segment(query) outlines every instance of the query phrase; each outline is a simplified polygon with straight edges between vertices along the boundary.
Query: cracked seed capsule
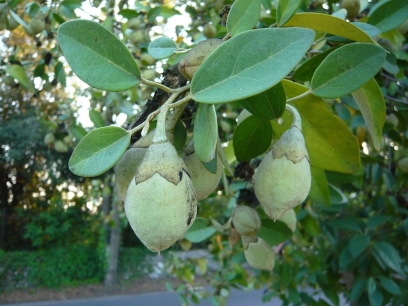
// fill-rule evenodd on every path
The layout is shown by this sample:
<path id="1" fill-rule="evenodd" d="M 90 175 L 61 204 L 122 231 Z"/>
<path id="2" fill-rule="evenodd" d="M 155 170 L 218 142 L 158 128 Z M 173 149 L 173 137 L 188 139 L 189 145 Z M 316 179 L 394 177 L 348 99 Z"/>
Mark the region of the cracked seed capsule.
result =
<path id="1" fill-rule="evenodd" d="M 252 208 L 248 206 L 242 205 L 241 206 L 237 206 L 234 210 L 232 217 L 232 225 L 237 231 L 240 235 L 249 236 L 255 236 L 260 229 L 261 225 L 261 221 L 259 216 L 257 212 Z"/>

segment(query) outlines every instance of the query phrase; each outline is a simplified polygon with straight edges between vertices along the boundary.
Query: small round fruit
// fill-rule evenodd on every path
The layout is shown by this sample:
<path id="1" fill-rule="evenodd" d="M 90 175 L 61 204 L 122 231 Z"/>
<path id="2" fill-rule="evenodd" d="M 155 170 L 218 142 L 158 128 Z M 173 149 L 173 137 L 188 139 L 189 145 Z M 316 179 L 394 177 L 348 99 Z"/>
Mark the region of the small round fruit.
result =
<path id="1" fill-rule="evenodd" d="M 59 140 L 58 140 L 54 142 L 54 148 L 57 152 L 62 153 L 66 153 L 68 151 L 68 147 L 67 146 L 63 141 Z"/>
<path id="2" fill-rule="evenodd" d="M 130 43 L 135 44 L 133 45 L 145 42 L 145 39 L 143 31 L 139 30 L 134 32 L 129 36 L 129 39 Z"/>
<path id="3" fill-rule="evenodd" d="M 261 221 L 259 216 L 257 212 L 252 208 L 248 206 L 242 205 L 241 206 L 237 206 L 234 210 L 232 217 L 232 225 L 237 231 L 240 235 L 249 236 L 253 236 L 257 234 L 260 229 L 261 225 Z"/>
<path id="4" fill-rule="evenodd" d="M 203 35 L 209 39 L 210 39 L 215 37 L 217 32 L 216 27 L 212 24 L 206 24 L 203 29 Z"/>
<path id="5" fill-rule="evenodd" d="M 196 192 L 198 201 L 206 198 L 215 190 L 218 185 L 222 175 L 222 163 L 220 158 L 217 153 L 217 166 L 216 173 L 213 173 L 207 170 L 199 159 L 195 152 L 192 141 L 187 148 L 184 157 L 183 155 L 183 160 L 188 170 Z"/>
<path id="6" fill-rule="evenodd" d="M 261 238 L 258 237 L 255 242 L 248 242 L 248 245 L 244 252 L 245 257 L 249 265 L 255 269 L 271 271 L 273 269 L 275 262 L 275 256 L 273 250 L 269 244 Z"/>
<path id="7" fill-rule="evenodd" d="M 357 16 L 359 12 L 360 8 L 360 0 L 342 0 L 340 3 L 340 7 L 346 9 L 347 11 L 347 19 L 350 19 L 348 20 L 353 21 Z"/>
<path id="8" fill-rule="evenodd" d="M 54 142 L 55 141 L 55 137 L 53 133 L 47 133 L 44 138 L 44 142 L 47 146 L 48 145 Z"/>
<path id="9" fill-rule="evenodd" d="M 30 25 L 30 28 L 34 36 L 40 33 L 45 30 L 45 25 L 46 27 L 45 20 L 41 18 L 35 18 L 31 21 Z"/>
<path id="10" fill-rule="evenodd" d="M 404 172 L 408 173 L 408 157 L 403 157 L 405 158 L 400 159 L 397 164 L 398 168 L 399 168 Z"/>
<path id="11" fill-rule="evenodd" d="M 196 72 L 207 57 L 220 45 L 225 41 L 218 39 L 209 39 L 204 41 L 199 42 L 194 48 L 190 50 L 186 56 L 181 60 L 178 66 L 179 71 L 187 80 L 191 80 Z"/>
<path id="12" fill-rule="evenodd" d="M 135 30 L 137 30 L 139 27 L 141 23 L 141 19 L 140 19 L 136 17 L 135 18 L 131 18 L 128 22 L 128 28 Z"/>

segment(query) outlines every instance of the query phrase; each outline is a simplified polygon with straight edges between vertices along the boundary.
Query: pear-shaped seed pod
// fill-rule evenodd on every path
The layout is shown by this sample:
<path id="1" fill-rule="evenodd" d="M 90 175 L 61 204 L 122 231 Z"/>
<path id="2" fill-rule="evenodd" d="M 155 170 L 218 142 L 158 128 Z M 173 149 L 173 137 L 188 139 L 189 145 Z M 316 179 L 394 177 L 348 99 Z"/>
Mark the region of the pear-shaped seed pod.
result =
<path id="1" fill-rule="evenodd" d="M 197 197 L 197 201 L 207 198 L 215 189 L 218 185 L 222 175 L 222 163 L 220 158 L 217 153 L 217 169 L 215 174 L 207 170 L 203 165 L 196 154 L 193 146 L 193 142 L 190 142 L 189 146 L 186 149 L 183 159 L 191 177 Z"/>
<path id="2" fill-rule="evenodd" d="M 219 39 L 209 39 L 204 41 L 199 42 L 194 48 L 190 50 L 186 56 L 181 60 L 178 66 L 178 69 L 182 76 L 191 81 L 195 73 L 204 61 L 218 46 L 224 42 L 223 40 Z"/>
<path id="3" fill-rule="evenodd" d="M 33 34 L 35 35 L 40 33 L 45 30 L 46 24 L 45 25 L 45 20 L 42 18 L 34 18 L 30 23 L 30 27 Z"/>
<path id="4" fill-rule="evenodd" d="M 239 234 L 246 236 L 255 236 L 260 229 L 261 225 L 261 221 L 259 216 L 257 212 L 252 208 L 248 206 L 243 205 L 237 206 L 234 210 L 232 217 L 232 224 Z"/>
<path id="5" fill-rule="evenodd" d="M 187 168 L 175 149 L 168 141 L 163 142 L 154 142 L 147 150 L 145 156 L 128 188 L 125 201 L 125 209 L 126 215 L 132 228 L 141 241 L 153 252 L 159 252 L 166 249 L 183 236 L 195 220 L 197 209 L 197 203 L 196 196 L 193 185 L 188 173 Z"/>
<path id="6" fill-rule="evenodd" d="M 294 232 L 296 228 L 297 218 L 294 209 L 290 209 L 278 219 L 280 221 L 284 223 Z"/>
<path id="7" fill-rule="evenodd" d="M 115 183 L 118 196 L 120 201 L 123 203 L 125 202 L 126 194 L 130 183 L 136 174 L 137 169 L 142 161 L 147 150 L 147 148 L 131 148 L 127 151 L 126 151 L 119 161 L 117 163 L 115 167 Z"/>
<path id="8" fill-rule="evenodd" d="M 266 270 L 270 271 L 273 269 L 275 262 L 275 258 L 273 250 L 270 245 L 261 238 L 258 237 L 256 242 L 248 242 L 248 247 L 244 251 L 245 257 L 249 265 L 257 269 L 262 270 Z"/>
<path id="9" fill-rule="evenodd" d="M 403 157 L 405 158 L 400 159 L 397 164 L 400 169 L 404 172 L 407 172 L 408 174 L 408 157 Z"/>
<path id="10" fill-rule="evenodd" d="M 311 184 L 311 178 L 310 165 L 303 135 L 298 127 L 295 125 L 285 132 L 262 161 L 257 170 L 254 177 L 254 188 L 256 196 L 264 209 L 266 214 L 273 220 L 279 219 L 284 213 L 302 203 L 306 198 L 309 192 Z"/>

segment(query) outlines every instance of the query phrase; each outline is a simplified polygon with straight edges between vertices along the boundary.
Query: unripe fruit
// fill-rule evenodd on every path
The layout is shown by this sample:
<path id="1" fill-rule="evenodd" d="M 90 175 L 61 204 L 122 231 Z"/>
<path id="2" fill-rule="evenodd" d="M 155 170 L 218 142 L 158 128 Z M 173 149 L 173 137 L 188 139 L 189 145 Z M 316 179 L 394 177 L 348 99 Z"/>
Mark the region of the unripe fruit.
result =
<path id="1" fill-rule="evenodd" d="M 280 221 L 284 223 L 294 232 L 296 228 L 297 219 L 295 211 L 292 209 L 291 209 L 288 211 L 278 219 Z"/>
<path id="2" fill-rule="evenodd" d="M 128 22 L 128 28 L 135 30 L 138 29 L 141 23 L 141 19 L 140 19 L 136 17 L 135 18 L 131 18 Z"/>
<path id="3" fill-rule="evenodd" d="M 126 151 L 119 161 L 117 163 L 115 167 L 115 183 L 118 196 L 121 202 L 125 202 L 126 194 L 128 188 L 131 181 L 132 181 L 136 174 L 137 169 L 144 157 L 147 150 L 147 148 L 131 148 L 127 151 Z"/>
<path id="4" fill-rule="evenodd" d="M 196 196 L 193 185 L 188 173 L 187 168 L 175 149 L 168 141 L 163 142 L 154 142 L 147 150 L 145 156 L 128 188 L 125 201 L 125 209 L 126 215 L 132 228 L 141 241 L 153 252 L 159 252 L 168 248 L 176 241 L 184 236 L 184 234 L 192 224 L 196 216 L 197 208 L 197 203 Z"/>
<path id="5" fill-rule="evenodd" d="M 68 151 L 68 147 L 67 146 L 63 141 L 59 140 L 58 139 L 55 143 L 54 141 L 54 148 L 57 152 L 62 153 L 66 153 Z"/>
<path id="6" fill-rule="evenodd" d="M 223 43 L 223 40 L 217 39 L 210 39 L 203 41 L 199 42 L 194 48 L 190 50 L 186 56 L 181 60 L 178 66 L 178 70 L 186 79 L 191 80 L 198 69 L 204 61 L 217 47 Z"/>
<path id="7" fill-rule="evenodd" d="M 46 27 L 45 20 L 41 18 L 35 18 L 31 21 L 30 25 L 30 28 L 34 36 L 40 33 L 45 30 L 45 25 Z"/>
<path id="8" fill-rule="evenodd" d="M 357 16 L 359 12 L 360 8 L 360 0 L 342 0 L 340 3 L 340 7 L 346 9 L 347 11 L 347 18 L 351 21 L 353 21 Z"/>
<path id="9" fill-rule="evenodd" d="M 275 256 L 273 250 L 270 245 L 261 238 L 258 237 L 256 241 L 249 241 L 247 247 L 244 251 L 245 257 L 249 265 L 257 269 L 262 270 L 266 270 L 270 271 L 273 269 L 275 262 Z M 245 239 L 243 236 L 243 240 Z"/>
<path id="10" fill-rule="evenodd" d="M 73 136 L 72 135 L 68 135 L 64 137 L 63 141 L 67 144 L 72 144 L 73 140 Z"/>
<path id="11" fill-rule="evenodd" d="M 149 66 L 155 64 L 156 61 L 151 55 L 147 53 L 143 53 L 141 57 L 141 61 L 143 65 Z"/>
<path id="12" fill-rule="evenodd" d="M 134 32 L 129 36 L 129 40 L 132 44 L 136 44 L 145 42 L 145 39 L 143 31 L 139 30 Z"/>
<path id="13" fill-rule="evenodd" d="M 15 29 L 19 26 L 19 23 L 11 16 L 9 16 L 7 20 L 7 25 L 8 23 L 7 28 L 8 30 L 13 31 Z"/>
<path id="14" fill-rule="evenodd" d="M 47 145 L 53 143 L 55 141 L 55 137 L 53 133 L 47 133 L 44 138 L 44 143 Z"/>
<path id="15" fill-rule="evenodd" d="M 403 157 L 405 158 L 400 159 L 397 164 L 400 169 L 404 172 L 408 173 L 408 157 Z"/>
<path id="16" fill-rule="evenodd" d="M 14 79 L 10 76 L 8 75 L 4 75 L 6 76 L 2 76 L 2 80 L 4 84 L 10 86 L 13 82 Z"/>
<path id="17" fill-rule="evenodd" d="M 209 39 L 210 39 L 215 37 L 217 32 L 216 27 L 212 24 L 206 24 L 203 29 L 203 35 Z"/>
<path id="18" fill-rule="evenodd" d="M 257 234 L 260 229 L 261 225 L 261 221 L 259 216 L 257 212 L 252 208 L 248 206 L 242 205 L 241 206 L 237 206 L 234 210 L 232 217 L 232 225 L 237 231 L 240 235 L 249 236 L 253 236 Z"/>
<path id="19" fill-rule="evenodd" d="M 215 174 L 207 170 L 201 162 L 196 154 L 193 145 L 192 141 L 187 148 L 183 157 L 184 162 L 189 172 L 197 197 L 197 201 L 207 198 L 215 189 L 218 185 L 222 175 L 222 163 L 220 158 L 217 153 L 217 170 Z"/>
<path id="20" fill-rule="evenodd" d="M 142 77 L 145 79 L 150 80 L 154 80 L 156 76 L 156 71 L 153 69 L 146 69 L 142 71 Z"/>
<path id="21" fill-rule="evenodd" d="M 289 130 L 285 131 L 281 137 L 275 144 L 272 149 L 265 157 L 262 161 L 257 170 L 254 177 L 254 188 L 256 196 L 264 209 L 266 214 L 273 220 L 279 219 L 284 213 L 302 203 L 306 198 L 309 192 L 311 184 L 311 176 L 309 159 L 303 135 L 297 126 L 292 126 Z"/>

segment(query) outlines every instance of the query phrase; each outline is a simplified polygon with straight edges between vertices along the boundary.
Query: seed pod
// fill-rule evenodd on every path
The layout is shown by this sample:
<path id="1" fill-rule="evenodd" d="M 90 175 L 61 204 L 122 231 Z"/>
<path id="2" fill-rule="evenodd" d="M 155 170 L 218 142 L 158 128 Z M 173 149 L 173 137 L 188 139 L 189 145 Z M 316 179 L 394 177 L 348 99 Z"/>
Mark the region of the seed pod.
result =
<path id="1" fill-rule="evenodd" d="M 284 223 L 294 232 L 296 228 L 297 219 L 295 211 L 292 209 L 290 209 L 278 219 L 280 221 Z"/>
<path id="2" fill-rule="evenodd" d="M 360 0 L 341 0 L 340 5 L 340 7 L 346 9 L 347 11 L 347 19 L 351 20 L 349 21 L 354 21 L 358 14 L 360 9 Z"/>
<path id="3" fill-rule="evenodd" d="M 138 29 L 141 24 L 141 19 L 140 19 L 137 17 L 133 18 L 131 18 L 128 22 L 128 28 L 135 30 Z"/>
<path id="4" fill-rule="evenodd" d="M 309 192 L 311 184 L 311 176 L 309 158 L 305 143 L 304 138 L 298 126 L 294 125 L 285 132 L 262 161 L 257 170 L 254 177 L 254 188 L 256 196 L 264 209 L 266 214 L 273 220 L 279 219 L 284 213 L 302 203 L 306 198 Z"/>
<path id="5" fill-rule="evenodd" d="M 47 133 L 44 138 L 44 142 L 47 146 L 48 145 L 54 142 L 55 141 L 55 137 L 53 133 Z"/>
<path id="6" fill-rule="evenodd" d="M 180 62 L 178 66 L 179 72 L 187 79 L 191 81 L 195 73 L 207 57 L 220 45 L 225 41 L 218 39 L 208 39 L 200 42 L 191 50 L 188 53 Z"/>
<path id="7" fill-rule="evenodd" d="M 258 238 L 254 237 L 250 240 L 242 236 L 245 257 L 249 265 L 256 269 L 262 270 L 266 270 L 270 271 L 273 269 L 275 262 L 275 258 L 273 250 L 270 245 L 261 238 L 257 237 Z M 245 243 L 247 247 L 245 250 Z M 243 241 L 246 240 L 246 243 Z"/>
<path id="8" fill-rule="evenodd" d="M 9 17 L 8 15 L 7 24 L 7 28 L 9 31 L 13 31 L 15 29 L 19 26 L 19 23 L 10 15 Z"/>
<path id="9" fill-rule="evenodd" d="M 66 153 L 68 151 L 68 147 L 67 146 L 63 141 L 59 140 L 58 140 L 54 142 L 54 148 L 57 152 L 62 153 Z"/>
<path id="10" fill-rule="evenodd" d="M 45 25 L 46 27 L 45 20 L 42 18 L 34 18 L 30 23 L 30 28 L 34 36 L 40 33 L 45 30 Z"/>
<path id="11" fill-rule="evenodd" d="M 125 201 L 125 209 L 126 215 L 132 228 L 141 241 L 153 252 L 159 252 L 168 248 L 176 241 L 181 238 L 192 224 L 196 216 L 197 208 L 197 203 L 196 196 L 193 185 L 188 173 L 187 168 L 175 149 L 168 141 L 162 142 L 158 142 L 155 141 L 147 150 L 145 156 L 128 188 Z"/>
<path id="12" fill-rule="evenodd" d="M 408 173 L 408 157 L 403 157 L 405 158 L 400 159 L 397 164 L 398 167 L 404 172 Z"/>
<path id="13" fill-rule="evenodd" d="M 215 37 L 217 32 L 216 27 L 212 24 L 206 24 L 203 29 L 203 35 L 209 39 L 210 39 Z"/>
<path id="14" fill-rule="evenodd" d="M 232 224 L 239 234 L 246 236 L 255 236 L 260 229 L 261 225 L 261 221 L 259 216 L 257 212 L 252 208 L 248 206 L 243 205 L 237 206 L 234 210 L 232 217 Z"/>
<path id="15" fill-rule="evenodd" d="M 183 157 L 184 162 L 187 167 L 197 195 L 197 201 L 207 198 L 215 189 L 218 185 L 221 178 L 222 172 L 222 163 L 220 158 L 217 153 L 217 170 L 215 174 L 207 170 L 201 162 L 196 154 L 194 149 L 193 142 L 191 142 L 186 149 L 185 154 Z"/>
<path id="16" fill-rule="evenodd" d="M 135 45 L 136 44 L 145 42 L 145 36 L 142 30 L 138 30 L 134 32 L 129 36 L 129 39 L 130 43 Z"/>

